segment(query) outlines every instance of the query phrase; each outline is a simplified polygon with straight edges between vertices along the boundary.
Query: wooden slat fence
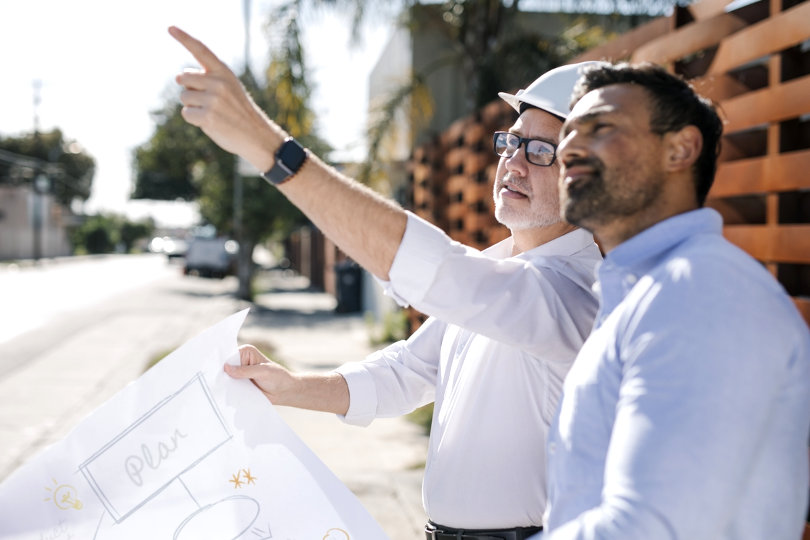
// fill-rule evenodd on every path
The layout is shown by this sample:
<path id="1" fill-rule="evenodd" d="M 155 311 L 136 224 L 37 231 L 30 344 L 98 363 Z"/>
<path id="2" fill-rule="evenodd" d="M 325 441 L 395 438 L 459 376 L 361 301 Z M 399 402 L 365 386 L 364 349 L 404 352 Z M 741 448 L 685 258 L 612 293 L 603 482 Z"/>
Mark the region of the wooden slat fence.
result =
<path id="1" fill-rule="evenodd" d="M 685 7 L 676 7 L 671 15 L 654 20 L 572 60 L 647 61 L 660 64 L 690 80 L 701 93 L 717 103 L 725 124 L 719 168 L 707 205 L 717 209 L 725 218 L 725 236 L 764 264 L 787 290 L 810 325 L 810 0 L 763 0 L 751 2 L 704 0 Z M 505 237 L 509 232 L 493 220 L 491 188 L 497 161 L 491 149 L 491 132 L 512 124 L 516 115 L 508 105 L 497 99 L 472 116 L 457 121 L 434 142 L 416 149 L 411 163 L 413 211 L 443 228 L 456 240 L 481 249 Z M 417 325 L 423 317 L 414 313 L 412 324 Z"/>

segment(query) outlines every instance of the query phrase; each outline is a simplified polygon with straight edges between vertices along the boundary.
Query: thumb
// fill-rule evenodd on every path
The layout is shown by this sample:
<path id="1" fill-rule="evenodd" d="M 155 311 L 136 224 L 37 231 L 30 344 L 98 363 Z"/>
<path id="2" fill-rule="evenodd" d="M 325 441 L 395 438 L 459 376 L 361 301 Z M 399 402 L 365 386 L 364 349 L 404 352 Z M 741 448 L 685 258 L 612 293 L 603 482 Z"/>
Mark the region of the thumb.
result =
<path id="1" fill-rule="evenodd" d="M 250 379 L 254 374 L 253 368 L 257 366 L 244 365 L 246 366 L 229 364 L 225 363 L 224 366 L 224 370 L 227 374 L 233 378 L 238 379 Z"/>

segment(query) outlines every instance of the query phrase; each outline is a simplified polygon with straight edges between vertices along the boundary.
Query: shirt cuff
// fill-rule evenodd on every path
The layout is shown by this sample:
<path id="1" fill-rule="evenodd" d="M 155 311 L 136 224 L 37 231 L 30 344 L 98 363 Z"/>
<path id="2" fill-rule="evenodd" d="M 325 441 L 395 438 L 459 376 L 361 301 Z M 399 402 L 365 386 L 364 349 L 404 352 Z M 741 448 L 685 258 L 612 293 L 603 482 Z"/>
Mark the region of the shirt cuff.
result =
<path id="1" fill-rule="evenodd" d="M 452 240 L 440 229 L 408 211 L 408 219 L 404 235 L 389 272 L 390 282 L 381 282 L 387 295 L 391 296 L 401 305 L 413 304 L 420 301 L 427 293 L 432 282 L 433 282 L 439 266 L 458 243 Z"/>
<path id="2" fill-rule="evenodd" d="M 400 307 L 405 308 L 410 307 L 408 301 L 397 294 L 393 289 L 392 285 L 390 281 L 384 280 L 372 274 L 371 275 L 374 279 L 382 288 L 384 295 L 389 297 L 393 299 Z"/>
<path id="3" fill-rule="evenodd" d="M 345 415 L 336 415 L 343 421 L 349 424 L 361 426 L 367 426 L 376 418 L 377 398 L 376 387 L 370 374 L 360 362 L 350 362 L 333 370 L 342 376 L 346 382 L 349 390 L 349 407 Z"/>

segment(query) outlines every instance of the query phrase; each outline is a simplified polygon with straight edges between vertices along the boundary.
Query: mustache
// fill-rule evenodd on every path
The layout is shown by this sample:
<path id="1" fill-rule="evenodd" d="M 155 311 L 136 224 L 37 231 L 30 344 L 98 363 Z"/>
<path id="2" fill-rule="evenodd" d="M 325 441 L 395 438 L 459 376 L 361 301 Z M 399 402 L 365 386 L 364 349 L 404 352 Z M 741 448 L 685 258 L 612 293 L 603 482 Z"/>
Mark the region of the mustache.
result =
<path id="1" fill-rule="evenodd" d="M 529 190 L 529 182 L 526 180 L 518 178 L 508 173 L 498 181 L 498 187 L 502 187 L 507 185 L 514 188 L 524 191 Z"/>
<path id="2" fill-rule="evenodd" d="M 581 166 L 592 168 L 599 172 L 603 171 L 603 166 L 602 161 L 594 157 L 579 157 L 568 160 L 563 162 L 563 174 L 565 169 Z"/>

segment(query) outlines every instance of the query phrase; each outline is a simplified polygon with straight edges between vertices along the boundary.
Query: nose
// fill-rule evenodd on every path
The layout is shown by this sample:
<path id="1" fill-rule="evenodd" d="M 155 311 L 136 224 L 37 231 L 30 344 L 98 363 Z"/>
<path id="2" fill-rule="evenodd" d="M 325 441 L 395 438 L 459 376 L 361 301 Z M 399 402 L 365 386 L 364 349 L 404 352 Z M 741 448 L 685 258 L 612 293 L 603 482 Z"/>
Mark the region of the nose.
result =
<path id="1" fill-rule="evenodd" d="M 521 146 L 509 157 L 502 157 L 505 167 L 510 173 L 525 177 L 528 173 L 528 168 L 529 164 L 525 157 L 525 149 Z"/>
<path id="2" fill-rule="evenodd" d="M 576 130 L 572 130 L 562 138 L 557 148 L 557 156 L 560 161 L 564 163 L 569 158 L 576 156 L 581 156 L 585 154 L 581 142 L 581 137 L 578 137 Z"/>

